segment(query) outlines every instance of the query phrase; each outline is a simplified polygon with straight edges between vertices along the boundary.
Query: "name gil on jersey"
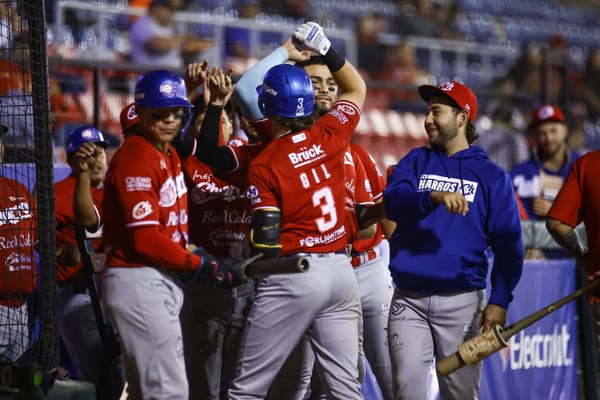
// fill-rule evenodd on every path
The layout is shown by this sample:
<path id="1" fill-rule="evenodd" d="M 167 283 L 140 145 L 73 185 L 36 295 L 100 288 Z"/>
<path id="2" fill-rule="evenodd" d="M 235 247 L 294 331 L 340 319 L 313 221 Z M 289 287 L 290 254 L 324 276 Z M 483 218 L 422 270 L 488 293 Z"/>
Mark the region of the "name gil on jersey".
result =
<path id="1" fill-rule="evenodd" d="M 317 236 L 309 236 L 299 240 L 300 246 L 309 248 L 318 245 L 325 245 L 334 242 L 338 240 L 346 234 L 345 226 L 342 226 L 335 231 L 331 233 L 325 235 Z"/>
<path id="2" fill-rule="evenodd" d="M 475 196 L 478 186 L 478 182 L 462 179 L 462 184 L 460 179 L 447 177 L 433 174 L 424 174 L 420 176 L 418 186 L 418 191 L 429 191 L 452 192 L 462 193 L 465 198 L 468 202 L 474 202 Z"/>
<path id="3" fill-rule="evenodd" d="M 301 147 L 299 152 L 288 153 L 288 157 L 295 169 L 303 166 L 317 161 L 322 159 L 326 156 L 326 152 L 321 149 L 322 145 L 318 144 L 314 144 L 309 148 L 305 147 Z"/>

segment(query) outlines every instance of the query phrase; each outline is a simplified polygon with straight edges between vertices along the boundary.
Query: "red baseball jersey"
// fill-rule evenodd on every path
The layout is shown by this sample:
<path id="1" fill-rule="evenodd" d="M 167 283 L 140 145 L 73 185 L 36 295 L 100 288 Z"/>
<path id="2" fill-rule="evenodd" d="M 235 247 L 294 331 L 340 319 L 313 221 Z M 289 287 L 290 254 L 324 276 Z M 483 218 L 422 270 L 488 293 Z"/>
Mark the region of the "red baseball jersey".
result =
<path id="1" fill-rule="evenodd" d="M 250 165 L 250 184 L 249 193 L 254 211 L 272 208 L 280 209 L 282 215 L 280 240 L 283 256 L 300 252 L 313 252 L 318 253 L 340 251 L 344 249 L 346 244 L 345 211 L 345 185 L 344 156 L 351 137 L 360 119 L 360 110 L 351 102 L 342 100 L 335 103 L 331 110 L 319 119 L 312 128 L 284 136 L 270 143 L 254 160 Z"/>
<path id="2" fill-rule="evenodd" d="M 374 201 L 376 201 L 382 197 L 387 183 L 376 162 L 364 147 L 353 142 L 350 146 L 353 150 L 353 154 L 361 161 L 364 167 L 371 190 L 371 193 Z M 377 223 L 377 231 L 375 235 L 369 238 L 355 240 L 352 244 L 352 251 L 358 253 L 366 251 L 378 245 L 383 240 L 383 231 L 381 226 Z"/>
<path id="3" fill-rule="evenodd" d="M 372 198 L 370 185 L 365 170 L 361 161 L 354 153 L 351 147 L 348 147 L 345 153 L 344 159 L 346 191 L 345 206 L 346 212 L 345 223 L 347 234 L 347 242 L 352 243 L 358 238 L 359 230 L 358 222 L 356 214 L 356 205 L 359 204 L 367 206 L 375 203 Z"/>
<path id="4" fill-rule="evenodd" d="M 600 196 L 600 151 L 593 151 L 582 156 L 575 161 L 552 206 L 547 216 L 553 218 L 573 227 L 577 226 L 581 221 L 585 222 L 586 230 L 588 237 L 588 260 L 598 260 L 600 256 L 600 210 L 598 203 Z M 588 262 L 588 271 L 592 274 L 600 270 L 600 266 L 595 262 Z"/>
<path id="5" fill-rule="evenodd" d="M 167 153 L 158 150 L 142 136 L 133 135 L 128 137 L 112 158 L 105 181 L 105 190 L 102 204 L 104 225 L 104 234 L 107 252 L 107 267 L 132 267 L 152 265 L 144 256 L 135 250 L 131 236 L 131 230 L 147 227 L 157 227 L 164 240 L 164 256 L 168 265 L 159 265 L 158 267 L 184 270 L 190 266 L 183 263 L 182 256 L 188 243 L 188 196 L 180 160 L 175 150 L 170 145 Z"/>
<path id="6" fill-rule="evenodd" d="M 72 174 L 66 178 L 54 184 L 55 202 L 56 236 L 56 244 L 58 248 L 63 242 L 71 242 L 77 249 L 77 243 L 74 225 L 73 198 L 76 183 L 76 179 Z M 58 259 L 56 266 L 57 272 L 57 278 L 59 283 L 76 280 L 80 280 L 83 284 L 85 282 L 81 273 L 82 269 L 82 264 L 81 262 L 73 266 L 68 266 L 62 265 Z M 95 203 L 101 202 L 103 193 L 102 187 L 91 189 L 93 198 Z M 102 247 L 102 239 L 93 239 L 93 245 L 95 250 L 100 250 Z M 98 216 L 98 209 L 96 211 Z"/>
<path id="7" fill-rule="evenodd" d="M 189 228 L 190 242 L 207 250 L 210 254 L 221 257 L 237 257 L 246 254 L 248 247 L 251 222 L 251 214 L 250 203 L 246 196 L 247 184 L 243 186 L 238 186 L 216 176 L 210 167 L 192 156 L 187 158 L 183 163 L 183 168 L 189 192 L 189 213 L 190 223 Z M 237 182 L 248 181 L 243 177 L 238 177 Z M 231 177 L 228 175 L 223 178 Z"/>
<path id="8" fill-rule="evenodd" d="M 26 296 L 30 295 L 37 284 L 36 261 L 34 251 L 34 245 L 37 240 L 37 229 L 36 206 L 28 191 L 22 183 L 5 177 L 0 177 L 0 258 L 3 262 L 0 267 L 2 277 L 0 281 L 0 305 L 13 306 L 19 306 L 23 304 Z"/>

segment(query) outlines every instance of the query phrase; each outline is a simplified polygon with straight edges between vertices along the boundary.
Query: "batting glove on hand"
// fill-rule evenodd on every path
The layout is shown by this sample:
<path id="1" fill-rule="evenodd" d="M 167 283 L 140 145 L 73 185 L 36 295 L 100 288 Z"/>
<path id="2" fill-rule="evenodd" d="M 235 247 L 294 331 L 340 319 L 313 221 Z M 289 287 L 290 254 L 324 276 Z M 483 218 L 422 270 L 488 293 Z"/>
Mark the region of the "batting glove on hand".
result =
<path id="1" fill-rule="evenodd" d="M 221 258 L 212 256 L 201 247 L 197 247 L 192 253 L 199 255 L 202 259 L 200 266 L 194 273 L 192 278 L 193 280 L 206 279 L 219 286 L 235 286 L 244 282 L 246 278 L 243 274 L 243 269 L 249 260 L 241 259 Z"/>
<path id="2" fill-rule="evenodd" d="M 325 55 L 331 46 L 331 42 L 326 36 L 321 26 L 314 22 L 308 22 L 299 26 L 294 33 L 295 45 L 301 50 L 310 50 L 320 54 L 321 55 Z"/>

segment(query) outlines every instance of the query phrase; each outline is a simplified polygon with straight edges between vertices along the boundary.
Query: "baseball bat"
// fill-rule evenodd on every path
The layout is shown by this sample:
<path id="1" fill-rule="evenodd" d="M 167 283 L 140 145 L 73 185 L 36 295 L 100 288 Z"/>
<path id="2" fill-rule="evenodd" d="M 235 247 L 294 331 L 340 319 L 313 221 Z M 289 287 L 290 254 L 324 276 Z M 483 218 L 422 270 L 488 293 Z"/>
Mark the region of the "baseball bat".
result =
<path id="1" fill-rule="evenodd" d="M 263 275 L 278 274 L 307 272 L 310 266 L 308 257 L 286 258 L 262 258 L 262 252 L 259 255 L 252 257 L 237 265 L 234 270 L 235 274 L 240 277 L 253 277 Z"/>
<path id="2" fill-rule="evenodd" d="M 592 288 L 598 285 L 600 279 L 594 279 L 581 288 L 564 297 L 544 308 L 514 323 L 503 328 L 498 325 L 480 335 L 461 344 L 456 352 L 436 362 L 436 370 L 439 375 L 446 376 L 464 366 L 476 364 L 502 348 L 508 346 L 508 341 L 512 336 L 576 298 Z"/>

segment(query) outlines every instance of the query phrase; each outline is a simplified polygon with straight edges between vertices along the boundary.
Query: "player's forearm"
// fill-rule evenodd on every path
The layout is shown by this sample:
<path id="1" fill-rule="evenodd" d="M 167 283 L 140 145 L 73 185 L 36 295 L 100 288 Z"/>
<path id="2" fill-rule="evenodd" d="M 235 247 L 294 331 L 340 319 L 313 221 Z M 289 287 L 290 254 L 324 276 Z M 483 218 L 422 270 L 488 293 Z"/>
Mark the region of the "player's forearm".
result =
<path id="1" fill-rule="evenodd" d="M 94 206 L 94 202 L 91 190 L 90 174 L 86 172 L 82 172 L 76 181 L 73 199 L 73 209 L 75 221 L 89 231 L 93 232 L 97 230 L 99 223 L 98 217 Z"/>
<path id="2" fill-rule="evenodd" d="M 215 106 L 209 104 L 197 140 L 197 145 L 195 154 L 198 159 L 211 167 L 219 169 L 226 172 L 234 170 L 237 166 L 237 162 L 231 150 L 226 146 L 218 146 L 220 132 L 222 107 Z"/>
<path id="3" fill-rule="evenodd" d="M 256 120 L 264 118 L 258 106 L 258 94 L 255 88 L 261 84 L 266 72 L 272 67 L 284 63 L 288 58 L 288 52 L 284 47 L 279 47 L 267 56 L 256 63 L 244 73 L 235 86 L 233 94 L 234 100 L 244 116 L 249 119 Z"/>
<path id="4" fill-rule="evenodd" d="M 365 82 L 361 75 L 351 63 L 346 60 L 342 67 L 336 71 L 332 70 L 332 74 L 339 88 L 339 92 L 343 94 L 338 98 L 347 100 L 352 102 L 360 108 L 363 106 L 366 96 L 367 87 Z M 329 52 L 335 51 L 332 46 Z"/>
<path id="5" fill-rule="evenodd" d="M 558 220 L 549 217 L 546 221 L 546 225 L 547 229 L 555 241 L 562 247 L 578 258 L 582 256 L 584 252 L 582 247 L 578 239 L 574 228 Z"/>

